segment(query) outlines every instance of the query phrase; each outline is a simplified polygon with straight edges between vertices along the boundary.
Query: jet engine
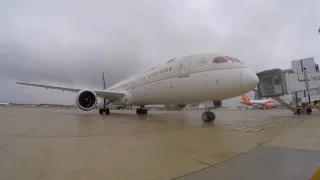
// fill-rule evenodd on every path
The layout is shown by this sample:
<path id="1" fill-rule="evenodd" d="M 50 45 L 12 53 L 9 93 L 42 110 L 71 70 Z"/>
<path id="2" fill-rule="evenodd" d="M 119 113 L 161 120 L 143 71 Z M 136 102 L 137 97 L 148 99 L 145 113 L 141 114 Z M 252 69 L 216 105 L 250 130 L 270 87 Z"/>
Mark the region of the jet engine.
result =
<path id="1" fill-rule="evenodd" d="M 182 111 L 187 109 L 187 105 L 175 104 L 177 105 L 165 105 L 165 108 L 169 110 L 171 110 Z"/>
<path id="2" fill-rule="evenodd" d="M 76 98 L 76 103 L 77 105 L 81 110 L 88 111 L 92 109 L 96 106 L 97 102 L 97 97 L 95 93 L 93 91 L 86 89 L 83 90 L 79 91 Z"/>

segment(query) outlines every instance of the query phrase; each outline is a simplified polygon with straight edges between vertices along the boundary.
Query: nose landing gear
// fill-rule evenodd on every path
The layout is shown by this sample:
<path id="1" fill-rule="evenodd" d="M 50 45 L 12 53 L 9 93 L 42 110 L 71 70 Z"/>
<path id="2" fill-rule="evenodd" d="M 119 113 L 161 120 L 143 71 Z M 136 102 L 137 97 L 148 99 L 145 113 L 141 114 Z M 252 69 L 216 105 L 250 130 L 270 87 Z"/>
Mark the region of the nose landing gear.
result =
<path id="1" fill-rule="evenodd" d="M 209 110 L 211 109 L 206 109 L 206 111 L 202 113 L 202 120 L 205 122 L 213 122 L 215 119 L 215 114 L 211 111 Z"/>
<path id="2" fill-rule="evenodd" d="M 148 112 L 148 110 L 146 109 L 136 109 L 136 114 L 141 115 L 149 113 Z"/>
<path id="3" fill-rule="evenodd" d="M 144 106 L 140 106 L 137 110 L 136 108 L 136 114 L 141 115 L 147 114 L 148 113 L 148 109 L 144 108 Z"/>

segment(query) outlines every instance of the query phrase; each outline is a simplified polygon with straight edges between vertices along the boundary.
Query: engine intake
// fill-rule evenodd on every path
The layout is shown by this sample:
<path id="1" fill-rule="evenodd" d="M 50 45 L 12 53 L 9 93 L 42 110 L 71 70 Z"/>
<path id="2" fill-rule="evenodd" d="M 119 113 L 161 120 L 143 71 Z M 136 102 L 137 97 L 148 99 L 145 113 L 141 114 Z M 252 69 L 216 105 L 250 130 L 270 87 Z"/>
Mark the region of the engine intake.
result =
<path id="1" fill-rule="evenodd" d="M 82 90 L 78 92 L 76 99 L 76 103 L 77 105 L 81 110 L 88 111 L 92 109 L 96 106 L 97 102 L 97 98 L 96 93 L 90 90 Z"/>

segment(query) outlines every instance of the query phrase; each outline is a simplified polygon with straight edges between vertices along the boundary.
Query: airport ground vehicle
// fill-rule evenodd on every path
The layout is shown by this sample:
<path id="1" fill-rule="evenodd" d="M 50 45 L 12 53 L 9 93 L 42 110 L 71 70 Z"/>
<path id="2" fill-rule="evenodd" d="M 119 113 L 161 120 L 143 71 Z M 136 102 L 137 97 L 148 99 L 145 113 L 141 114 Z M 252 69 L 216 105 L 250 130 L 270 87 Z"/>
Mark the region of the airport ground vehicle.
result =
<path id="1" fill-rule="evenodd" d="M 312 113 L 312 105 L 304 103 L 303 104 L 299 103 L 297 108 L 296 110 L 296 114 L 301 114 L 305 113 L 310 114 Z"/>

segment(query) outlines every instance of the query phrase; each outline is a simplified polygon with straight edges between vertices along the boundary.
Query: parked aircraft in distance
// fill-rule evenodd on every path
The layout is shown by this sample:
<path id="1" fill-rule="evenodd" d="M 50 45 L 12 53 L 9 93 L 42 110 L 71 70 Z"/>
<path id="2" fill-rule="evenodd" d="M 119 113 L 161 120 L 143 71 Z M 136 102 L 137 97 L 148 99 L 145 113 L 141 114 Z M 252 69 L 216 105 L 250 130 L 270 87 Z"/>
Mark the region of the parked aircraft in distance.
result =
<path id="1" fill-rule="evenodd" d="M 73 92 L 77 93 L 76 102 L 77 106 L 81 109 L 87 111 L 92 109 L 96 106 L 98 98 L 104 98 L 103 107 L 99 110 L 100 115 L 104 113 L 109 114 L 110 110 L 108 106 L 111 102 L 114 105 L 136 105 L 141 108 L 136 109 L 136 114 L 147 114 L 148 110 L 144 106 L 162 104 L 169 106 L 178 110 L 182 110 L 186 108 L 187 104 L 191 104 L 213 100 L 215 105 L 221 105 L 221 101 L 239 96 L 250 91 L 257 86 L 259 80 L 255 73 L 242 62 L 235 58 L 211 53 L 205 54 L 197 54 L 188 56 L 172 58 L 164 63 L 154 66 L 132 76 L 114 85 L 107 88 L 103 77 L 104 89 L 100 90 L 85 88 L 71 88 L 21 82 L 16 82 L 19 84 Z M 213 108 L 207 108 L 202 117 L 202 121 L 213 121 L 215 118 L 215 114 L 209 110 Z"/>
<path id="2" fill-rule="evenodd" d="M 7 106 L 11 104 L 9 103 L 0 103 L 0 105 L 5 106 Z"/>
<path id="3" fill-rule="evenodd" d="M 284 106 L 283 105 L 274 99 L 273 98 L 258 100 L 250 100 L 246 95 L 242 95 L 242 101 L 241 103 L 249 106 L 258 107 L 268 109 L 278 107 Z M 281 99 L 282 99 L 288 104 L 290 104 L 290 101 L 282 97 Z"/>

